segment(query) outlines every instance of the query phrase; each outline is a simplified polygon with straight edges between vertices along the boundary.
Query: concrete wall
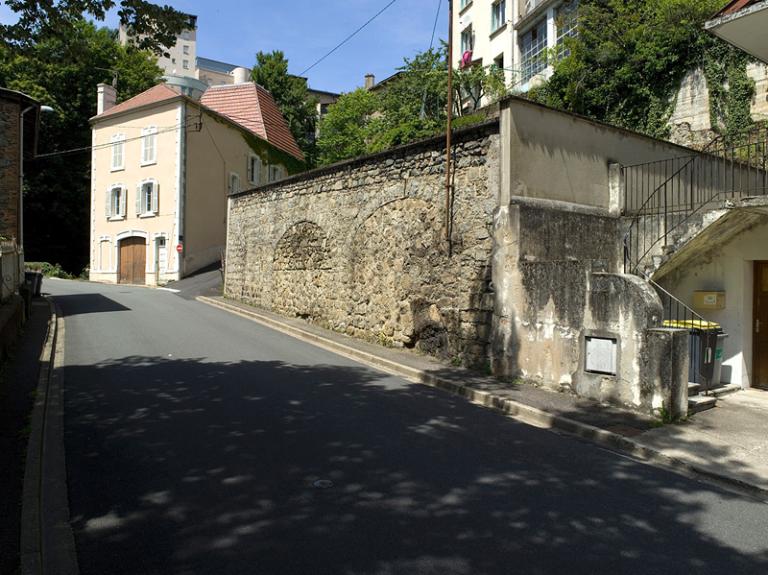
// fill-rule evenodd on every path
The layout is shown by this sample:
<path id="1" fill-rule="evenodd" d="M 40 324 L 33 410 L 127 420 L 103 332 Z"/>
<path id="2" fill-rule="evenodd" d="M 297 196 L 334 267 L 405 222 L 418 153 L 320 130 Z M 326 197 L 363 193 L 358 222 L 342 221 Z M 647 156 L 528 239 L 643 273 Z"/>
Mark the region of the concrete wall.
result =
<path id="1" fill-rule="evenodd" d="M 19 173 L 20 165 L 19 150 L 20 108 L 18 102 L 14 102 L 0 99 L 0 236 L 17 239 L 19 235 Z"/>
<path id="2" fill-rule="evenodd" d="M 697 258 L 676 269 L 659 280 L 662 286 L 693 308 L 693 291 L 726 291 L 726 306 L 724 310 L 695 310 L 707 319 L 719 323 L 729 336 L 725 343 L 723 368 L 721 375 L 722 383 L 733 383 L 749 388 L 752 370 L 753 268 L 754 261 L 768 261 L 768 215 L 764 215 L 758 223 L 725 243 L 719 243 L 707 250 L 701 250 Z"/>
<path id="3" fill-rule="evenodd" d="M 612 163 L 630 165 L 689 155 L 692 150 L 602 124 L 577 116 L 561 112 L 520 99 L 513 98 L 504 101 L 502 108 L 509 113 L 508 140 L 509 151 L 505 158 L 509 165 L 503 169 L 509 170 L 509 193 L 514 196 L 556 200 L 611 210 L 619 207 L 616 203 L 619 199 L 611 195 L 608 166 Z"/>
<path id="4" fill-rule="evenodd" d="M 476 364 L 486 361 L 493 299 L 490 292 L 491 225 L 498 187 L 498 126 L 494 123 L 457 135 L 455 187 L 453 206 L 452 251 L 449 255 L 444 238 L 445 188 L 443 139 L 437 139 L 319 170 L 233 198 L 230 207 L 225 295 L 292 316 L 302 317 L 340 332 L 394 346 L 414 347 L 440 356 Z"/>

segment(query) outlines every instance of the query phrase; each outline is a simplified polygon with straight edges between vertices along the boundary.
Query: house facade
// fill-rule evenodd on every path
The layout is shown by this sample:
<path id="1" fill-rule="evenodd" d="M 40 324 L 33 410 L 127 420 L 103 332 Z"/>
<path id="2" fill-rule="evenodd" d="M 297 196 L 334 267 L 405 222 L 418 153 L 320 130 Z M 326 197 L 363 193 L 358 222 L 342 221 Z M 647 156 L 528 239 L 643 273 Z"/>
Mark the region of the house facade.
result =
<path id="1" fill-rule="evenodd" d="M 558 48 L 565 50 L 564 44 L 565 38 L 576 34 L 576 11 L 579 0 L 459 0 L 455 3 L 453 19 L 453 40 L 455 65 L 473 64 L 488 67 L 495 66 L 505 71 L 506 83 L 518 92 L 524 92 L 548 78 L 552 72 L 551 54 L 556 53 Z"/>
<path id="2" fill-rule="evenodd" d="M 92 159 L 90 280 L 101 282 L 158 285 L 173 281 L 220 260 L 225 246 L 227 195 L 231 190 L 244 189 L 279 179 L 303 169 L 303 158 L 269 93 L 252 84 L 197 102 L 162 84 L 118 105 L 114 105 L 115 95 L 111 86 L 100 85 L 98 115 L 92 119 Z"/>

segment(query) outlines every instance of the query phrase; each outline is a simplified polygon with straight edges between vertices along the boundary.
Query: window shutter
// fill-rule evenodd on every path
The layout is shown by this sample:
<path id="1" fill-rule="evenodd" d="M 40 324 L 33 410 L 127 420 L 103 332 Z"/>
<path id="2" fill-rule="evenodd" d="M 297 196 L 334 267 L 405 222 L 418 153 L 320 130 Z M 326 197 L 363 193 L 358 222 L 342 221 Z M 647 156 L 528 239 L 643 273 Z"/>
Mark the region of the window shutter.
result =
<path id="1" fill-rule="evenodd" d="M 159 185 L 155 182 L 152 187 L 151 206 L 151 211 L 156 214 L 158 213 L 159 209 L 158 210 L 159 204 Z"/>
<path id="2" fill-rule="evenodd" d="M 136 196 L 135 205 L 136 215 L 140 215 L 143 213 L 142 204 L 142 191 L 143 185 L 139 184 L 136 189 Z"/>
<path id="3" fill-rule="evenodd" d="M 248 158 L 247 156 L 247 176 L 248 182 L 254 182 L 254 158 L 253 156 L 249 156 Z"/>
<path id="4" fill-rule="evenodd" d="M 109 218 L 112 216 L 112 194 L 113 190 L 112 189 L 108 189 L 106 193 L 106 208 L 105 206 L 106 213 L 106 217 Z"/>
<path id="5" fill-rule="evenodd" d="M 122 188 L 121 192 L 120 197 L 119 215 L 125 217 L 126 213 L 127 188 Z"/>

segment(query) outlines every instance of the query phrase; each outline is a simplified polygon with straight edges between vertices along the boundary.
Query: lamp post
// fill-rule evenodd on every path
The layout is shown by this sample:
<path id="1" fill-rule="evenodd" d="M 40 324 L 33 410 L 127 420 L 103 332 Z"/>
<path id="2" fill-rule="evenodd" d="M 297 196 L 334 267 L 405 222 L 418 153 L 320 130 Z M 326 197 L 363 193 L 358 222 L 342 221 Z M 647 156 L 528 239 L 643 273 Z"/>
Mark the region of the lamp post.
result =
<path id="1" fill-rule="evenodd" d="M 17 221 L 18 221 L 18 241 L 20 254 L 24 252 L 23 213 L 23 194 L 24 172 L 24 138 L 25 134 L 24 125 L 24 119 L 26 114 L 32 110 L 38 108 L 36 103 L 25 108 L 20 114 L 20 124 L 19 128 L 20 132 L 19 143 L 20 147 L 19 166 L 19 201 Z M 54 111 L 52 107 L 48 106 L 39 106 L 40 112 L 44 112 L 48 113 Z"/>

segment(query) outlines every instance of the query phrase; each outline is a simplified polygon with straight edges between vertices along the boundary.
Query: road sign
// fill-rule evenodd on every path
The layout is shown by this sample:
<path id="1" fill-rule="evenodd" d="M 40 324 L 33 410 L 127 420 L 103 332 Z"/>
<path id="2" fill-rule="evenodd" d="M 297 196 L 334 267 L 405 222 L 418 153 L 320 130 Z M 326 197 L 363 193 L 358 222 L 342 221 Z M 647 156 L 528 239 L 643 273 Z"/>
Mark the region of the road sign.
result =
<path id="1" fill-rule="evenodd" d="M 182 253 L 183 249 L 183 244 L 179 243 L 176 247 L 176 251 L 179 253 Z"/>

